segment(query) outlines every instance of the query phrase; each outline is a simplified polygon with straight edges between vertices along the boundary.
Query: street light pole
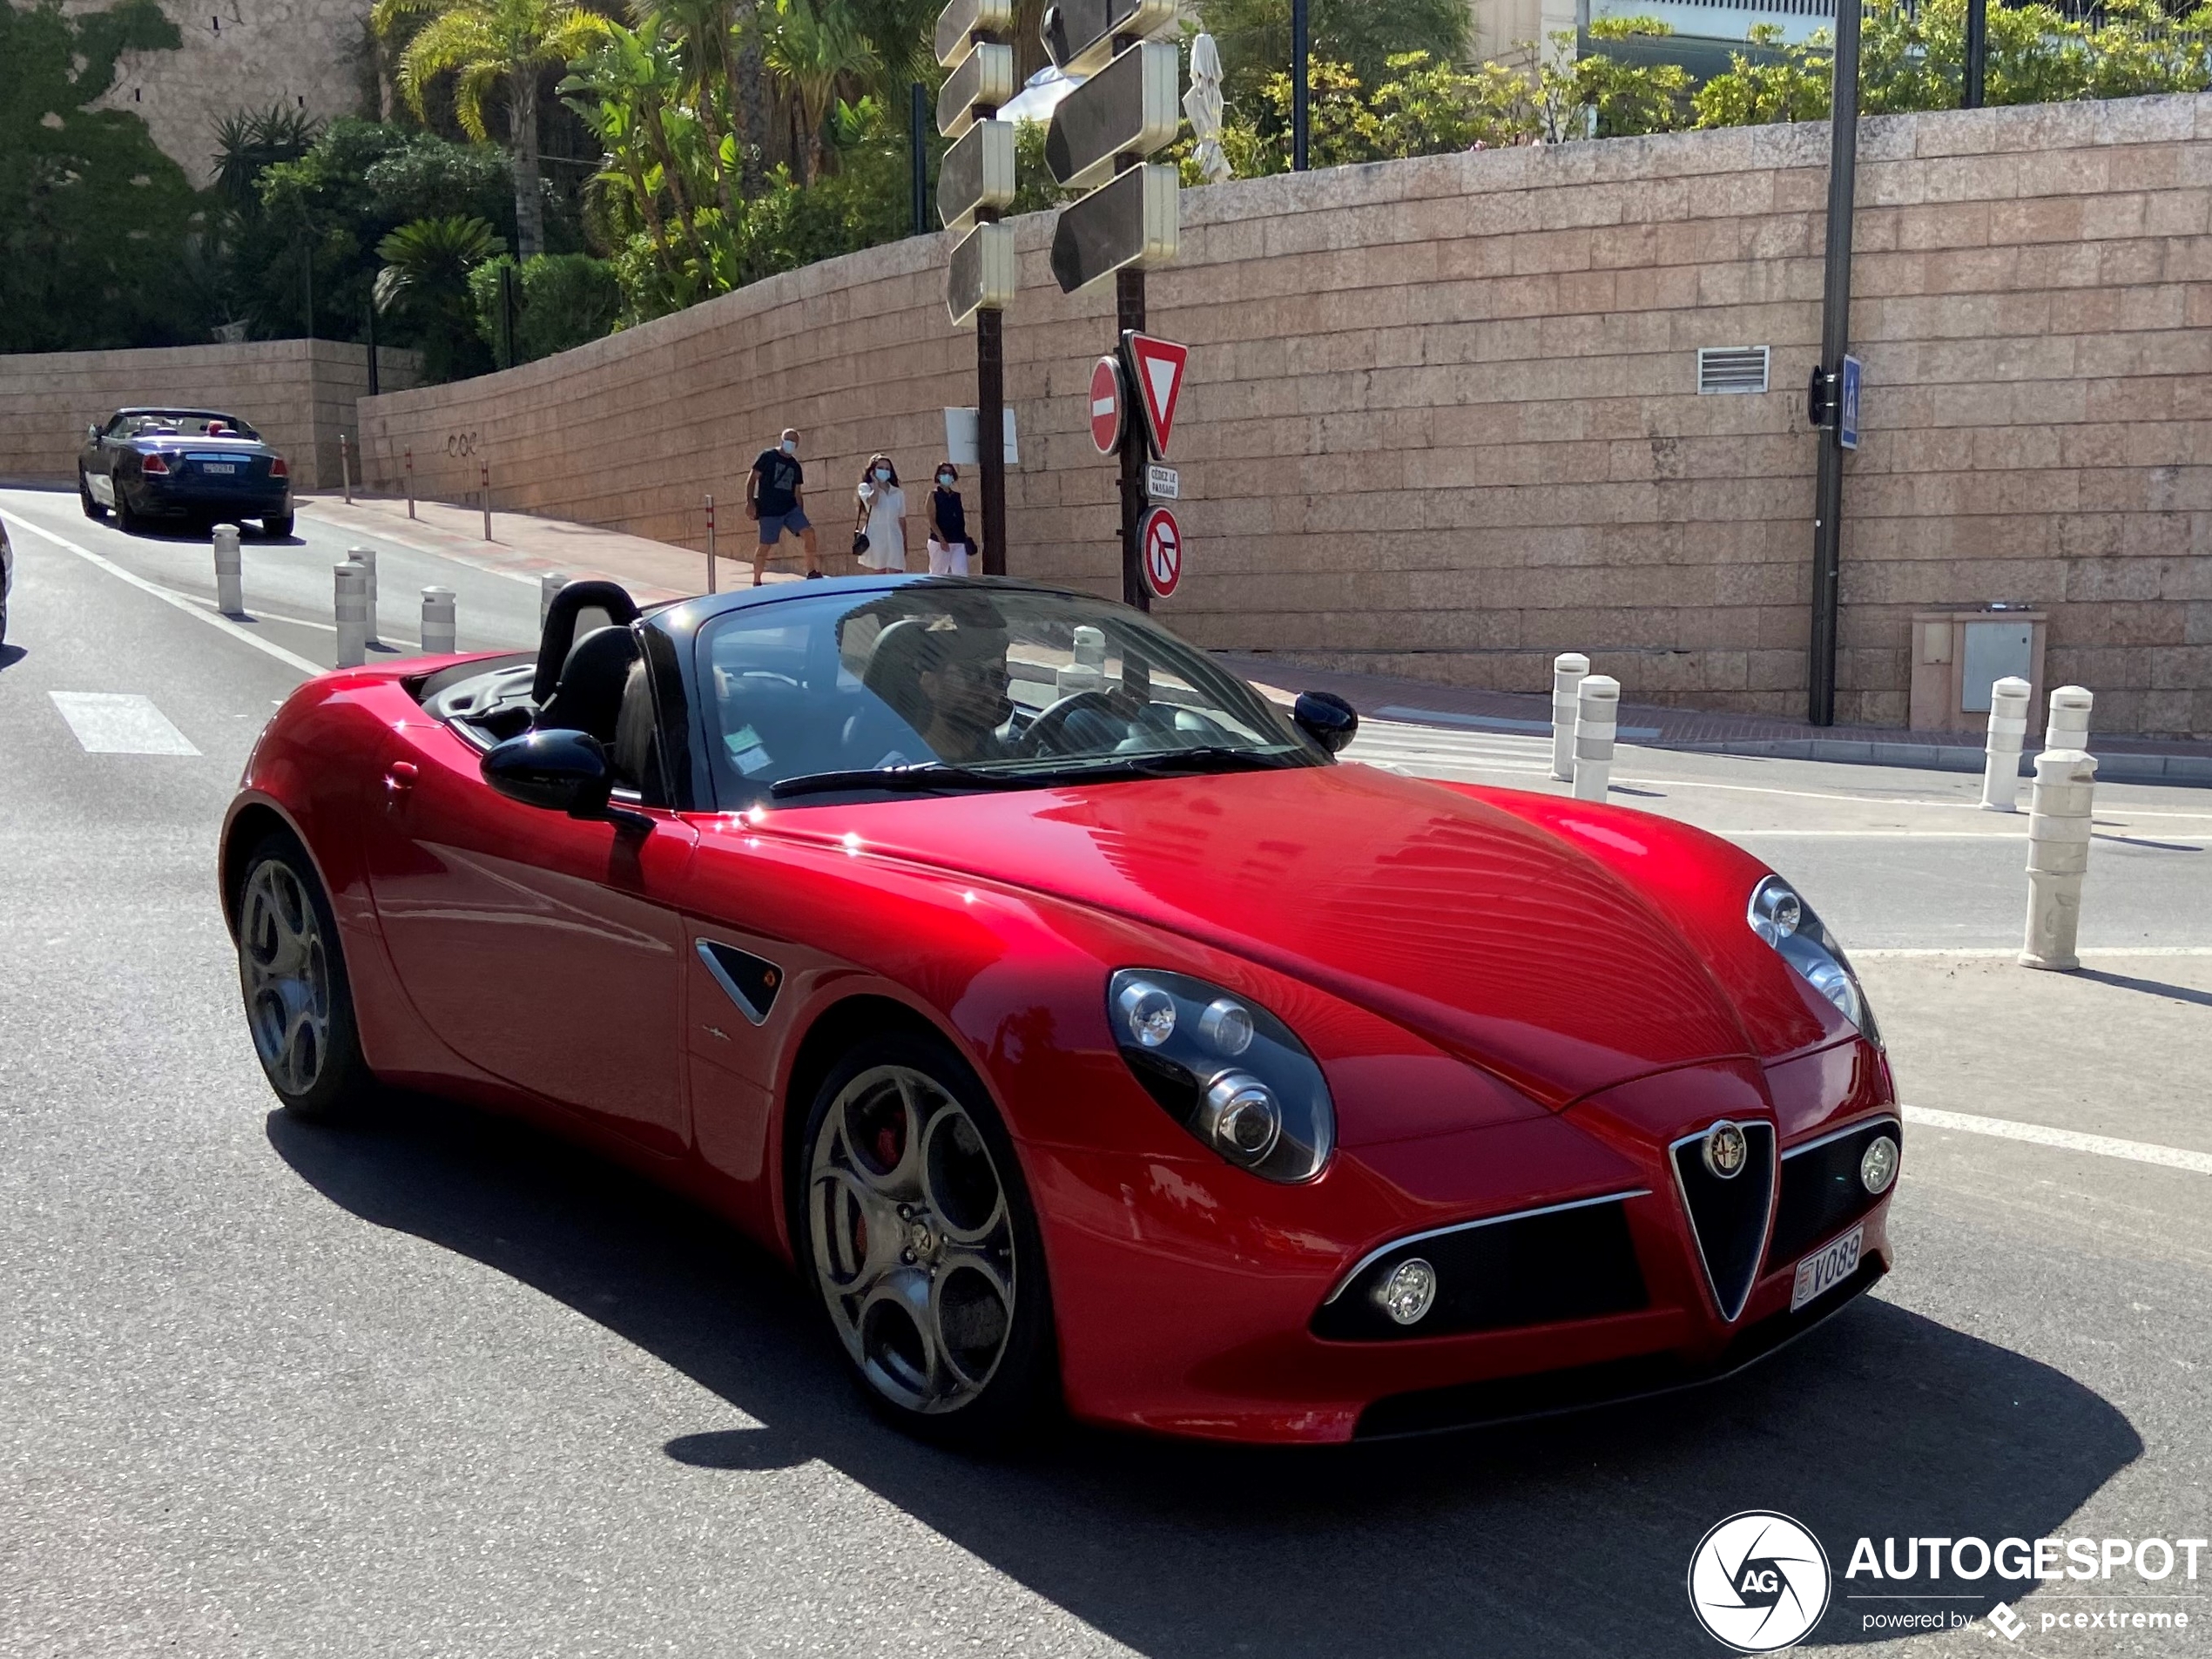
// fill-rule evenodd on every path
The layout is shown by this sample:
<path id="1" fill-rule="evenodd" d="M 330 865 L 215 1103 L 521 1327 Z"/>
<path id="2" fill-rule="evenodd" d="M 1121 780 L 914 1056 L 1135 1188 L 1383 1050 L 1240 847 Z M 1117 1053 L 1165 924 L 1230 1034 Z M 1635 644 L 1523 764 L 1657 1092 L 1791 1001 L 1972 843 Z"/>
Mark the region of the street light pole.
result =
<path id="1" fill-rule="evenodd" d="M 1856 150 L 1861 0 L 1838 0 L 1834 56 L 1830 176 L 1826 219 L 1822 350 L 1819 371 L 1828 385 L 1827 418 L 1816 431 L 1817 448 L 1815 536 L 1809 665 L 1808 721 L 1817 726 L 1834 723 L 1839 591 L 1839 560 L 1843 491 L 1841 430 L 1836 391 L 1849 345 L 1849 316 Z"/>
<path id="2" fill-rule="evenodd" d="M 1291 0 L 1292 121 L 1292 171 L 1302 172 L 1309 169 L 1310 109 L 1310 53 L 1309 0 Z"/>
<path id="3" fill-rule="evenodd" d="M 910 194 L 914 234 L 921 235 L 929 232 L 927 192 L 927 163 L 926 130 L 928 101 L 927 88 L 917 81 L 910 85 L 909 145 L 910 148 Z"/>

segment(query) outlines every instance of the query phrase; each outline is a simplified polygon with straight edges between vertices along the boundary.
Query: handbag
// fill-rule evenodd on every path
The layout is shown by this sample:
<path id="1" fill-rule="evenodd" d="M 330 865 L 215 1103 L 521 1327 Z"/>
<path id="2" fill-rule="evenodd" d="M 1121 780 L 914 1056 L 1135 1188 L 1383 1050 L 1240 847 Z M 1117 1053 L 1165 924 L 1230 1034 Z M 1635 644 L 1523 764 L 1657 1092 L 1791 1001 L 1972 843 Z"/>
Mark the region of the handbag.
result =
<path id="1" fill-rule="evenodd" d="M 852 553 L 855 557 L 863 555 L 869 550 L 871 543 L 868 536 L 864 531 L 856 531 L 853 536 L 852 545 Z"/>

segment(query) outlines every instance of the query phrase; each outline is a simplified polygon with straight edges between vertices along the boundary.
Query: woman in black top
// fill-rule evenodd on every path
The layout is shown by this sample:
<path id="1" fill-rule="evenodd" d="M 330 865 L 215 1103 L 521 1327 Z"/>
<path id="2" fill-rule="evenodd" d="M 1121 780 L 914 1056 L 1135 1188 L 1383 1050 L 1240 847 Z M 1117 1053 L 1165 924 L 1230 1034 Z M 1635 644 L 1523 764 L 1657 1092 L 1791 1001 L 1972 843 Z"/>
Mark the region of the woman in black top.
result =
<path id="1" fill-rule="evenodd" d="M 954 464 L 945 460 L 936 469 L 936 486 L 930 494 L 927 510 L 929 570 L 932 575 L 969 575 L 969 557 L 975 545 L 966 531 L 964 505 L 956 488 L 959 475 Z"/>

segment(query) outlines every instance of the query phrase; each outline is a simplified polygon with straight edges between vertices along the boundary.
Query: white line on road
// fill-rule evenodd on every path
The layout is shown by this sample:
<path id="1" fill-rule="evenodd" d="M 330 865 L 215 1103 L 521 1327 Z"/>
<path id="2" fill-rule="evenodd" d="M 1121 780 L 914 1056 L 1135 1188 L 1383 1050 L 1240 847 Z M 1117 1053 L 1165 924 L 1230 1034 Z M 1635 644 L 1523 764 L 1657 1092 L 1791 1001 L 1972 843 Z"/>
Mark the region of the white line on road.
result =
<path id="1" fill-rule="evenodd" d="M 2007 960 L 2018 957 L 2019 948 L 1855 948 L 1849 952 L 1853 959 L 1956 958 Z M 2082 958 L 2172 957 L 2212 957 L 2212 947 L 2144 946 L 2080 948 L 2075 954 Z"/>
<path id="2" fill-rule="evenodd" d="M 86 753 L 197 756 L 202 752 L 143 694 L 54 691 L 48 694 Z"/>
<path id="3" fill-rule="evenodd" d="M 142 577 L 97 553 L 13 513 L 0 513 L 0 517 L 87 561 L 98 569 L 282 662 L 312 678 L 328 671 L 324 667 L 291 651 L 215 612 L 201 609 L 195 601 Z"/>
<path id="4" fill-rule="evenodd" d="M 2175 1148 L 2010 1121 L 1906 1105 L 1903 1109 L 1905 1122 L 1930 1128 L 1982 1135 L 2140 1162 L 2212 1176 L 2212 1153 Z"/>

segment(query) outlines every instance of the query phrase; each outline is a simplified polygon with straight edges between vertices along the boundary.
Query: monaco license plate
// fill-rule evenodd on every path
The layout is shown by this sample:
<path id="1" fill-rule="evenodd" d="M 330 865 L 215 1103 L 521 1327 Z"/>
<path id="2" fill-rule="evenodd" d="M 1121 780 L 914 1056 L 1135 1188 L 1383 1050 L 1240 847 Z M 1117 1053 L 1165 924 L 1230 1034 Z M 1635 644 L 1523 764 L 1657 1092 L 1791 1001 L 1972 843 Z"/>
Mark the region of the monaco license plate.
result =
<path id="1" fill-rule="evenodd" d="M 1863 1245 L 1864 1223 L 1821 1249 L 1802 1259 L 1797 1267 L 1791 1306 L 1793 1312 L 1850 1277 L 1858 1266 Z"/>
<path id="2" fill-rule="evenodd" d="M 211 475 L 235 475 L 238 470 L 238 463 L 227 462 L 204 462 L 199 463 L 201 472 Z"/>

